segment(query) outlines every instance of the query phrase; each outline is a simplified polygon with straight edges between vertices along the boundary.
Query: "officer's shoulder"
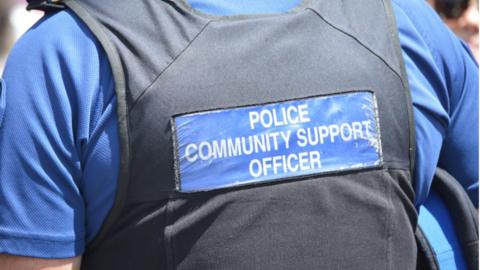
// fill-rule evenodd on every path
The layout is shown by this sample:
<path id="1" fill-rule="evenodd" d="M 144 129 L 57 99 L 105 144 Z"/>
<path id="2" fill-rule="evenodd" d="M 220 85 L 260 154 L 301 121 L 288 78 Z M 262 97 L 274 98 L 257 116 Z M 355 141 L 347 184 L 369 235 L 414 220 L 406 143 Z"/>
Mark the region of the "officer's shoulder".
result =
<path id="1" fill-rule="evenodd" d="M 438 50 L 453 46 L 455 50 L 460 49 L 461 43 L 448 28 L 437 13 L 435 11 L 425 0 L 392 0 L 397 19 L 399 30 L 408 33 L 414 32 L 432 49 Z"/>
<path id="2" fill-rule="evenodd" d="M 406 13 L 409 18 L 415 21 L 417 19 L 421 20 L 423 16 L 423 20 L 429 20 L 433 18 L 432 14 L 435 14 L 434 10 L 431 7 L 425 0 L 391 0 L 394 6 L 399 8 L 404 12 Z"/>
<path id="3" fill-rule="evenodd" d="M 51 60 L 52 56 L 58 56 L 67 55 L 71 57 L 77 55 L 81 55 L 81 50 L 91 50 L 96 48 L 96 42 L 93 36 L 87 28 L 71 11 L 64 10 L 58 12 L 47 14 L 29 29 L 17 42 L 12 50 L 10 58 L 18 58 L 25 59 L 26 56 L 31 59 L 39 57 L 43 59 L 48 58 Z"/>
<path id="4" fill-rule="evenodd" d="M 454 66 L 459 67 L 463 66 L 462 59 L 468 58 L 468 52 L 464 47 L 459 39 L 448 28 L 432 7 L 425 0 L 392 0 L 397 19 L 397 23 L 400 33 L 408 43 L 408 47 L 415 50 L 417 54 L 428 54 L 432 56 L 437 69 L 439 69 L 445 76 L 449 71 L 454 77 L 457 72 L 455 69 L 444 70 L 446 66 Z"/>

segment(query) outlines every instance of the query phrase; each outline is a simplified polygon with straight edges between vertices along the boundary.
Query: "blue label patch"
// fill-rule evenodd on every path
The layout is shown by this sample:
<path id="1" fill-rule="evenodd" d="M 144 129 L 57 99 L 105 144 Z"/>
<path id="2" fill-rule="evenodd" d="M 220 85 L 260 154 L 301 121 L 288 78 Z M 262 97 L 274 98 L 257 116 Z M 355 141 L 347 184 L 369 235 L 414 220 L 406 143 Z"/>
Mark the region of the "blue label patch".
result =
<path id="1" fill-rule="evenodd" d="M 174 117 L 176 162 L 177 172 L 177 189 L 182 192 L 190 192 L 203 191 L 269 181 L 276 181 L 301 176 L 330 172 L 375 167 L 381 165 L 382 160 L 380 136 L 377 118 L 376 102 L 373 93 L 368 91 L 363 91 L 336 95 L 317 97 L 253 106 L 195 113 Z"/>

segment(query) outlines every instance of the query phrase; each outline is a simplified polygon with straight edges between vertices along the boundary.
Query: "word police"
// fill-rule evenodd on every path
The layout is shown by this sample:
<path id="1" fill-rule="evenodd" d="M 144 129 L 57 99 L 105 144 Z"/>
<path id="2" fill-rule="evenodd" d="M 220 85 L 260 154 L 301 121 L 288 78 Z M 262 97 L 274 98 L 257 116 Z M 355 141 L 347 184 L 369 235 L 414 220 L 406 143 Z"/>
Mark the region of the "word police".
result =
<path id="1" fill-rule="evenodd" d="M 273 125 L 274 126 L 282 126 L 290 124 L 296 124 L 309 122 L 311 120 L 308 116 L 308 109 L 306 104 L 300 104 L 302 105 L 295 106 L 281 107 L 280 111 L 278 111 L 274 108 L 270 110 L 266 109 L 261 110 L 260 112 L 254 111 L 249 112 L 250 128 L 254 129 L 256 124 L 260 123 L 264 128 L 269 128 Z"/>

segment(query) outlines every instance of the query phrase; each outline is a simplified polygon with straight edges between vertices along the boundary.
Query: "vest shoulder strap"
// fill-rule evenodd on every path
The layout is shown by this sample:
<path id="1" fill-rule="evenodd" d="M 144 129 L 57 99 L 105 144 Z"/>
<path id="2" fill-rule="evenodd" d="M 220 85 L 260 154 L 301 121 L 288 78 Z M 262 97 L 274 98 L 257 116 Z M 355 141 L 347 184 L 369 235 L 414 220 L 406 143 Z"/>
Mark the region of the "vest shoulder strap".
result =
<path id="1" fill-rule="evenodd" d="M 440 270 L 436 256 L 434 251 L 419 225 L 416 229 L 415 234 L 418 249 L 417 252 L 417 270 Z"/>
<path id="2" fill-rule="evenodd" d="M 464 253 L 468 269 L 478 269 L 478 242 L 479 238 L 478 225 L 478 213 L 464 189 L 457 180 L 446 171 L 442 169 L 438 168 L 435 174 L 435 178 L 433 183 L 433 187 L 445 203 L 452 217 L 456 232 L 460 242 L 461 247 Z"/>
<path id="3" fill-rule="evenodd" d="M 446 171 L 438 167 L 434 177 L 433 188 L 438 194 L 446 206 L 452 218 L 455 230 L 464 254 L 466 264 L 468 269 L 478 269 L 478 241 L 479 237 L 478 228 L 478 213 L 465 191 L 458 181 Z M 417 242 L 419 251 L 418 255 L 419 257 L 418 261 L 425 263 L 417 265 L 417 269 L 422 269 L 435 270 L 439 269 L 434 252 L 422 232 L 418 227 L 416 234 Z"/>
<path id="4" fill-rule="evenodd" d="M 27 10 L 39 10 L 47 12 L 49 12 L 64 9 L 65 7 L 62 1 L 63 0 L 27 0 L 28 3 Z"/>

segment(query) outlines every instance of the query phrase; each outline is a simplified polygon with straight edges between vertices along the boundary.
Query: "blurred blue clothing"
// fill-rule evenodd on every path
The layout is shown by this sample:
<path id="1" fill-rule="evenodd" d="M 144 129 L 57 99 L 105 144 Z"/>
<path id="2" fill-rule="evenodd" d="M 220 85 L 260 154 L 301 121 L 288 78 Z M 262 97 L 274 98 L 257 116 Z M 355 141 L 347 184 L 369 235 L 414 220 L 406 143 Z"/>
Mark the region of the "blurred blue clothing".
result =
<path id="1" fill-rule="evenodd" d="M 432 191 L 425 203 L 420 206 L 419 213 L 419 225 L 423 230 L 425 237 L 429 240 L 430 244 L 434 251 L 441 270 L 467 269 L 460 243 L 455 233 L 456 232 L 452 218 L 445 204 L 440 197 L 435 191 Z"/>
<path id="2" fill-rule="evenodd" d="M 119 146 L 114 85 L 109 64 L 103 49 L 85 25 L 71 11 L 66 10 L 45 17 L 28 32 L 16 45 L 7 63 L 0 95 L 0 253 L 47 258 L 64 258 L 82 254 L 86 245 L 98 232 L 114 201 L 119 165 Z M 478 206 L 478 68 L 467 48 L 444 26 L 439 18 L 424 1 L 407 1 L 393 0 L 404 58 L 413 99 L 417 147 L 415 186 L 418 206 L 427 199 L 435 169 L 438 162 L 458 179 Z M 190 0 L 191 6 L 203 12 L 218 15 L 230 15 L 254 13 L 275 13 L 284 12 L 297 5 L 300 0 L 250 0 L 236 1 Z"/>

